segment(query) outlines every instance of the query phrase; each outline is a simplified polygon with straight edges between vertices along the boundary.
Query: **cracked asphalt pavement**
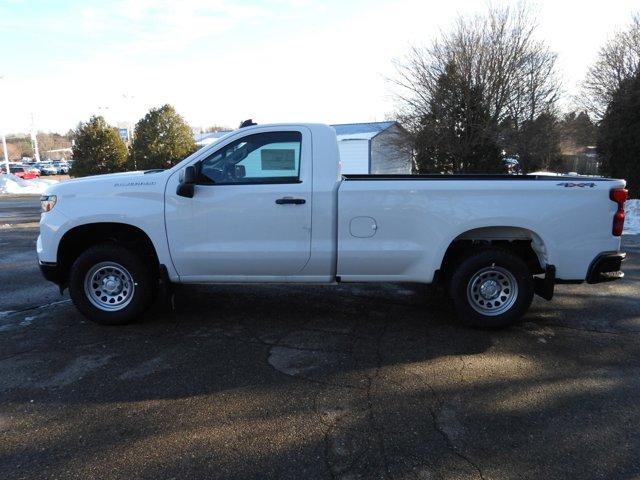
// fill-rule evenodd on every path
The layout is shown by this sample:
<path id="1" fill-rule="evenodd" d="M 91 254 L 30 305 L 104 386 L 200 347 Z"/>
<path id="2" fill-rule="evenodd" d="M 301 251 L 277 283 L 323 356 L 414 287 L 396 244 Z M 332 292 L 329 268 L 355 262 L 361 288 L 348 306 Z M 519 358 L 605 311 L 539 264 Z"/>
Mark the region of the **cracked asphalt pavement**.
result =
<path id="1" fill-rule="evenodd" d="M 174 311 L 159 303 L 138 324 L 122 327 L 101 327 L 85 320 L 56 288 L 39 277 L 34 249 L 39 215 L 37 197 L 7 197 L 0 204 L 0 479 L 76 478 L 125 479 L 138 478 L 431 479 L 640 479 L 640 236 L 623 237 L 624 248 L 630 253 L 625 279 L 610 284 L 558 286 L 552 303 L 537 298 L 521 325 L 488 333 L 459 326 L 447 301 L 437 292 L 420 285 L 257 286 L 237 285 L 177 289 Z"/>

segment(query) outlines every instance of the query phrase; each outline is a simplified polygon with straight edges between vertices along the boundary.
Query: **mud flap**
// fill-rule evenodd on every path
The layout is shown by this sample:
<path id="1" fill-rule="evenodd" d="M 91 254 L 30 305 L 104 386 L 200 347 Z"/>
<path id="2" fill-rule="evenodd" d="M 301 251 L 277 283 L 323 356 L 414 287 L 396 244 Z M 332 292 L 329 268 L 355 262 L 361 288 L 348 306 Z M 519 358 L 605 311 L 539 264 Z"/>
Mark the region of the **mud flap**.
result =
<path id="1" fill-rule="evenodd" d="M 173 284 L 170 280 L 166 266 L 161 263 L 159 271 L 160 275 L 159 282 L 159 293 L 165 304 L 167 308 L 174 312 L 175 309 L 174 294 L 174 288 Z"/>
<path id="2" fill-rule="evenodd" d="M 545 270 L 545 274 L 544 278 L 534 277 L 534 290 L 535 294 L 548 301 L 552 300 L 554 294 L 554 290 L 556 278 L 555 273 L 556 273 L 555 266 L 551 265 L 547 265 Z"/>

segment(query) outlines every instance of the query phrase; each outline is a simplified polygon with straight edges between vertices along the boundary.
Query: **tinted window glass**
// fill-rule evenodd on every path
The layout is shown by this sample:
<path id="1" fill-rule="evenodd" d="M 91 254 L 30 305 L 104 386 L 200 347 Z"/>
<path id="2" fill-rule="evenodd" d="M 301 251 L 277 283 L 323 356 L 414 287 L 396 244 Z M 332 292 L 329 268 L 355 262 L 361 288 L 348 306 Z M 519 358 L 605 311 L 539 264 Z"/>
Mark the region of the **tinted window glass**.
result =
<path id="1" fill-rule="evenodd" d="M 247 136 L 235 141 L 219 150 L 203 161 L 201 171 L 201 183 L 229 184 L 246 183 L 282 183 L 297 182 L 299 178 L 301 139 L 301 132 L 277 132 L 261 133 Z"/>

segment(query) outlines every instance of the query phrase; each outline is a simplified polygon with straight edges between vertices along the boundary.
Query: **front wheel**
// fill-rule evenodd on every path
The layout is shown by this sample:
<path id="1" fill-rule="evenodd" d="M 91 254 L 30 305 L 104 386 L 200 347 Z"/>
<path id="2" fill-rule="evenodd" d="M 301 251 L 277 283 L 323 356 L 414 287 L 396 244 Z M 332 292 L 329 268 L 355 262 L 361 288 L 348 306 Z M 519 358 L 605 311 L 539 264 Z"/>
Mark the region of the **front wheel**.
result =
<path id="1" fill-rule="evenodd" d="M 151 302 L 157 282 L 149 269 L 135 253 L 121 246 L 109 243 L 92 246 L 82 253 L 73 264 L 70 275 L 69 288 L 71 298 L 78 309 L 89 319 L 97 323 L 108 325 L 119 325 L 130 323 L 147 309 Z"/>
<path id="2" fill-rule="evenodd" d="M 513 324 L 523 316 L 532 302 L 534 291 L 532 274 L 523 260 L 509 251 L 496 248 L 475 251 L 461 261 L 453 273 L 450 285 L 450 292 L 456 313 L 460 320 L 467 325 L 482 328 L 500 328 Z"/>

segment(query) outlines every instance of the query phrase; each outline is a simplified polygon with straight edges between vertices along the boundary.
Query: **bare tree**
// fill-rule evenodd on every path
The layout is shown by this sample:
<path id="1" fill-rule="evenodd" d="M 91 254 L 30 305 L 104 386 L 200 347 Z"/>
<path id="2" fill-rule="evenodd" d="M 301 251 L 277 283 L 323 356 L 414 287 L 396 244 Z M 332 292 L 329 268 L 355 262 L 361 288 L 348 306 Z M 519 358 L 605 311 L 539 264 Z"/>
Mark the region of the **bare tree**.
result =
<path id="1" fill-rule="evenodd" d="M 448 65 L 453 65 L 472 88 L 482 91 L 492 122 L 498 124 L 508 118 L 517 124 L 526 120 L 532 121 L 538 114 L 552 110 L 559 95 L 559 84 L 556 72 L 556 55 L 542 42 L 534 38 L 537 25 L 534 17 L 523 2 L 515 6 L 490 7 L 485 15 L 458 18 L 451 31 L 444 33 L 428 47 L 413 47 L 405 58 L 395 62 L 397 76 L 390 81 L 394 84 L 399 118 L 410 128 L 415 129 L 420 119 L 430 111 L 430 103 L 438 87 L 438 79 L 444 75 Z"/>
<path id="2" fill-rule="evenodd" d="M 583 94 L 579 103 L 598 119 L 602 118 L 615 93 L 620 87 L 623 81 L 632 77 L 640 70 L 640 13 L 633 16 L 632 21 L 627 30 L 617 32 L 600 50 L 596 62 L 590 68 L 582 85 Z"/>

